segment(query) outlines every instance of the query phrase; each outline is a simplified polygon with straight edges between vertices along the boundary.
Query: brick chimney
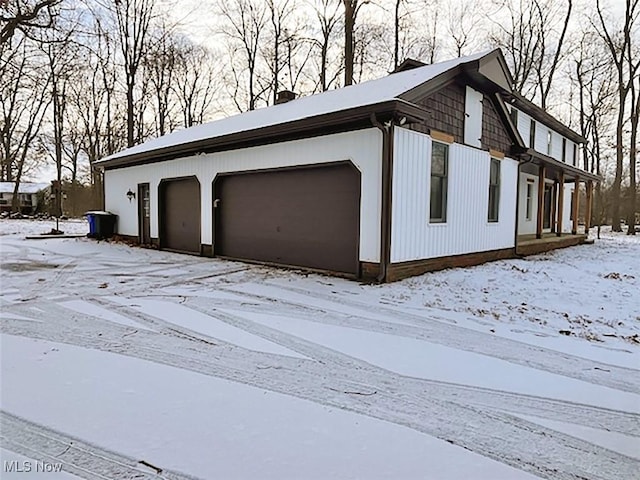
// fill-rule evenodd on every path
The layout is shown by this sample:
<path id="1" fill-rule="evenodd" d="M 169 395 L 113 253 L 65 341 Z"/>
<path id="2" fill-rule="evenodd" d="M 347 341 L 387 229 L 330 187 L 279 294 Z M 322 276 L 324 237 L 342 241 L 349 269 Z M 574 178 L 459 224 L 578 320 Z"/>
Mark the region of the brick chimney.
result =
<path id="1" fill-rule="evenodd" d="M 277 93 L 277 96 L 275 101 L 275 105 L 285 103 L 295 99 L 297 95 L 293 92 L 288 90 L 282 90 Z"/>

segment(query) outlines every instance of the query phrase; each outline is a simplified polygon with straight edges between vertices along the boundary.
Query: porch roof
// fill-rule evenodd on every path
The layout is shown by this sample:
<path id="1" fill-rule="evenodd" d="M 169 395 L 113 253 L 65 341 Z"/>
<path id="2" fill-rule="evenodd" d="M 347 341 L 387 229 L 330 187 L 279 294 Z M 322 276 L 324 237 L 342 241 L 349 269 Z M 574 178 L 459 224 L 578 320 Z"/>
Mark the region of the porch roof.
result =
<path id="1" fill-rule="evenodd" d="M 602 181 L 601 177 L 595 174 L 586 171 L 572 165 L 570 165 L 543 154 L 530 148 L 528 148 L 523 150 L 517 149 L 514 153 L 521 158 L 525 158 L 525 161 L 529 161 L 536 165 L 543 165 L 546 167 L 550 168 L 551 172 L 557 173 L 563 171 L 565 175 L 565 182 L 574 182 L 576 178 L 580 178 L 582 180 L 590 180 L 597 183 Z"/>

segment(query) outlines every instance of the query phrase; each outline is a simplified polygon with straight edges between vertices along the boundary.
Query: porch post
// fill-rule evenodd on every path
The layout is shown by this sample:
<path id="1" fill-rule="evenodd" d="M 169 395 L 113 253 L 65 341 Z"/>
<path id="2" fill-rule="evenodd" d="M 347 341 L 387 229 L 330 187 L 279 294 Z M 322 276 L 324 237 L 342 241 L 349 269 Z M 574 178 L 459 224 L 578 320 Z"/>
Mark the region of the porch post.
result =
<path id="1" fill-rule="evenodd" d="M 563 220 L 564 202 L 564 172 L 560 171 L 559 177 L 558 200 L 558 206 L 557 225 L 556 234 L 559 238 L 562 233 Z"/>
<path id="2" fill-rule="evenodd" d="M 551 198 L 550 226 L 551 232 L 554 233 L 556 232 L 557 204 L 557 193 L 558 189 L 557 186 L 558 182 L 557 179 L 554 179 L 553 187 L 550 192 Z"/>
<path id="3" fill-rule="evenodd" d="M 591 224 L 592 207 L 593 195 L 593 183 L 590 179 L 587 183 L 586 198 L 586 202 L 585 225 L 585 234 L 588 234 Z"/>
<path id="4" fill-rule="evenodd" d="M 545 174 L 546 169 L 543 163 L 539 168 L 538 188 L 537 215 L 537 219 L 536 238 L 538 239 L 542 238 L 543 227 L 544 207 Z"/>
<path id="5" fill-rule="evenodd" d="M 575 181 L 574 195 L 573 210 L 573 215 L 572 234 L 575 235 L 577 234 L 578 224 L 579 200 L 580 179 L 579 176 L 576 176 Z"/>

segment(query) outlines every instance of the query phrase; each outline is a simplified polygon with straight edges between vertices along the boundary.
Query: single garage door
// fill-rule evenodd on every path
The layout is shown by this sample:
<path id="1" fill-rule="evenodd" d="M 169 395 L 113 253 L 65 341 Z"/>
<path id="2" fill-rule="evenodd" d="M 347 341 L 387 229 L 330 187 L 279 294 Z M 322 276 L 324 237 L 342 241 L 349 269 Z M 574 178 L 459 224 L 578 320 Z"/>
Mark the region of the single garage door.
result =
<path id="1" fill-rule="evenodd" d="M 160 185 L 160 222 L 161 231 L 160 242 L 161 248 L 183 252 L 200 254 L 200 188 L 198 180 L 194 177 L 186 178 L 163 180 Z"/>
<path id="2" fill-rule="evenodd" d="M 219 176 L 214 182 L 215 214 L 215 254 L 222 256 L 312 268 L 358 275 L 360 207 L 360 173 L 349 161 L 327 165 L 235 174 Z"/>

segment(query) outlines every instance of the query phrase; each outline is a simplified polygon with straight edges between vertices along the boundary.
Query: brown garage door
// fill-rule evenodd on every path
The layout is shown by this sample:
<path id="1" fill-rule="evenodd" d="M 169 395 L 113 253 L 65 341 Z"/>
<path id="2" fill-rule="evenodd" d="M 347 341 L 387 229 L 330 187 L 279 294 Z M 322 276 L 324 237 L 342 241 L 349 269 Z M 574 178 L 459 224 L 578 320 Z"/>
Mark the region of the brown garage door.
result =
<path id="1" fill-rule="evenodd" d="M 218 199 L 215 211 L 215 251 L 217 255 L 348 273 L 358 275 L 360 199 L 360 172 L 350 163 L 342 162 L 320 166 L 219 176 L 214 183 L 214 198 Z"/>
<path id="2" fill-rule="evenodd" d="M 161 229 L 160 244 L 162 248 L 172 250 L 189 253 L 200 254 L 200 188 L 198 180 L 194 177 L 164 180 L 160 183 L 160 225 Z"/>

